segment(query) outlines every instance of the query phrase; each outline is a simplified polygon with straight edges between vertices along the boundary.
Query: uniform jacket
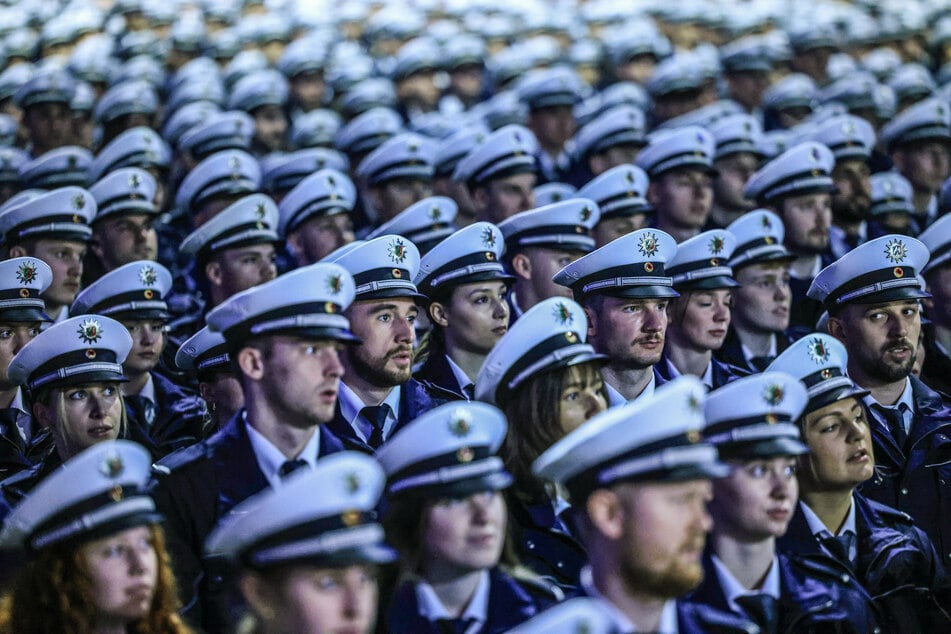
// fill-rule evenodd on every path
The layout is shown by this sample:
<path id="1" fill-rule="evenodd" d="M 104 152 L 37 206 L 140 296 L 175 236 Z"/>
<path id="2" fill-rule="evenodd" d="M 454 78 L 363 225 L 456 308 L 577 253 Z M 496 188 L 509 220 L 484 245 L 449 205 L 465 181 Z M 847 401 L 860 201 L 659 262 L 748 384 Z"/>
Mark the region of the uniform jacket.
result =
<path id="1" fill-rule="evenodd" d="M 921 374 L 922 381 L 930 387 L 945 394 L 951 394 L 951 358 L 936 345 L 932 326 L 922 326 L 925 333 L 925 344 L 926 348 L 925 359 Z"/>
<path id="2" fill-rule="evenodd" d="M 132 398 L 126 398 L 126 409 L 129 421 L 129 439 L 139 443 L 149 450 L 155 460 L 159 460 L 173 451 L 196 443 L 202 439 L 206 412 L 204 401 L 195 393 L 182 388 L 160 374 L 152 373 L 156 402 L 155 418 L 151 425 L 146 424 L 143 413 Z"/>
<path id="3" fill-rule="evenodd" d="M 871 425 L 876 463 L 876 475 L 860 487 L 861 493 L 868 498 L 904 512 L 912 517 L 916 525 L 926 532 L 942 555 L 945 567 L 951 565 L 951 413 L 939 395 L 915 377 L 910 377 L 916 412 L 905 446 L 900 446 L 886 425 L 869 412 L 868 417 Z"/>
<path id="4" fill-rule="evenodd" d="M 403 383 L 400 395 L 400 404 L 396 424 L 390 434 L 396 433 L 406 424 L 431 409 L 449 401 L 446 399 L 431 395 L 421 383 L 414 379 L 410 379 L 407 383 Z M 358 435 L 350 423 L 343 417 L 339 401 L 336 405 L 334 417 L 326 426 L 343 444 L 345 449 L 358 451 L 369 454 L 374 452 L 373 448 Z"/>
<path id="5" fill-rule="evenodd" d="M 186 618 L 212 632 L 225 630 L 227 620 L 222 617 L 220 607 L 224 593 L 223 575 L 206 572 L 201 559 L 205 539 L 217 522 L 239 503 L 270 485 L 260 469 L 248 437 L 243 408 L 223 428 L 206 440 L 171 454 L 155 465 L 150 490 L 158 511 L 164 515 L 168 549 L 175 567 Z M 320 434 L 320 457 L 343 450 L 343 445 L 322 425 L 318 430 Z"/>
<path id="6" fill-rule="evenodd" d="M 914 525 L 908 515 L 855 494 L 853 498 L 856 505 L 857 559 L 854 573 L 850 567 L 827 554 L 811 531 L 802 513 L 797 510 L 785 535 L 777 541 L 779 548 L 799 558 L 821 562 L 828 566 L 837 566 L 843 578 L 849 577 L 861 586 L 879 609 L 883 632 L 912 632 L 949 631 L 951 621 L 946 614 L 951 588 L 947 574 L 926 534 Z"/>
<path id="7" fill-rule="evenodd" d="M 440 346 L 431 345 L 426 360 L 415 374 L 413 378 L 425 387 L 433 397 L 447 401 L 462 400 L 469 400 L 464 393 L 449 363 L 445 353 Z"/>
<path id="8" fill-rule="evenodd" d="M 28 443 L 24 441 L 17 426 L 18 416 L 30 416 L 14 408 L 0 409 L 0 481 L 31 467 L 42 459 L 52 446 L 52 437 L 46 429 L 38 429 Z"/>
<path id="9" fill-rule="evenodd" d="M 712 389 L 716 389 L 723 386 L 732 381 L 746 375 L 743 371 L 720 361 L 715 358 L 711 358 L 712 368 Z M 655 372 L 667 382 L 673 380 L 677 376 L 668 358 L 664 356 L 659 363 L 654 366 Z"/>
<path id="10" fill-rule="evenodd" d="M 538 575 L 562 588 L 566 594 L 575 594 L 580 583 L 580 573 L 587 560 L 586 551 L 570 525 L 556 517 L 553 505 L 549 502 L 527 505 L 513 495 L 507 495 L 510 520 L 510 529 L 520 561 Z"/>
<path id="11" fill-rule="evenodd" d="M 790 328 L 797 332 L 809 333 L 815 331 L 816 324 L 824 310 L 823 304 L 807 296 L 807 292 L 812 282 L 812 278 L 802 279 L 790 277 L 790 290 L 792 297 L 790 312 Z M 831 254 L 825 252 L 821 257 L 820 270 L 835 261 Z"/>
<path id="12" fill-rule="evenodd" d="M 826 566 L 822 561 L 790 557 L 777 552 L 780 578 L 780 596 L 777 602 L 777 622 L 774 629 L 778 634 L 809 633 L 813 634 L 826 633 L 834 634 L 845 633 L 863 634 L 876 631 L 876 613 L 869 599 L 864 593 L 841 583 L 838 568 Z M 709 551 L 703 556 L 704 578 L 700 585 L 686 598 L 690 602 L 710 606 L 726 612 L 733 611 L 720 583 Z M 745 613 L 736 613 L 738 617 L 747 617 Z"/>
<path id="13" fill-rule="evenodd" d="M 30 493 L 40 482 L 58 468 L 63 462 L 55 448 L 51 442 L 48 450 L 38 462 L 0 482 L 0 495 L 10 507 L 14 506 Z"/>
<path id="14" fill-rule="evenodd" d="M 722 347 L 718 350 L 714 351 L 714 358 L 719 361 L 729 366 L 750 374 L 757 373 L 762 371 L 751 364 L 744 355 L 741 342 L 735 330 L 731 326 L 728 330 L 726 338 Z M 790 346 L 791 340 L 785 333 L 780 332 L 776 334 L 776 348 L 777 356 Z"/>
<path id="15" fill-rule="evenodd" d="M 520 624 L 556 602 L 562 597 L 541 585 L 517 581 L 497 568 L 489 570 L 490 584 L 486 623 L 483 627 L 477 630 L 477 634 L 500 634 Z M 414 584 L 410 582 L 404 582 L 395 590 L 386 618 L 388 634 L 443 634 L 437 624 L 428 620 L 420 614 Z"/>

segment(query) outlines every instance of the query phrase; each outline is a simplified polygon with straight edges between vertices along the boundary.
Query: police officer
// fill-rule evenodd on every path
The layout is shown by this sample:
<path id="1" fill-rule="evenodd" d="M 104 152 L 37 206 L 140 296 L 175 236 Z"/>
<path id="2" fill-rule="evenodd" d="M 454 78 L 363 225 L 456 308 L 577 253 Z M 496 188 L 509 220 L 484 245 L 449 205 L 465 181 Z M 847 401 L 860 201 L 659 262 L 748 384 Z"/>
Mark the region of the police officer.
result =
<path id="1" fill-rule="evenodd" d="M 724 476 L 728 467 L 717 460 L 716 449 L 703 441 L 705 387 L 695 377 L 682 377 L 659 388 L 651 397 L 607 410 L 561 440 L 537 459 L 532 468 L 539 477 L 557 482 L 567 490 L 576 509 L 590 563 L 582 573 L 582 593 L 598 599 L 619 632 L 639 632 L 746 631 L 750 621 L 704 606 L 686 604 L 678 599 L 697 586 L 703 575 L 701 557 L 711 522 L 706 506 L 712 495 L 711 479 Z"/>
<path id="2" fill-rule="evenodd" d="M 555 275 L 553 281 L 571 289 L 574 299 L 584 307 L 589 323 L 589 341 L 596 351 L 609 357 L 603 371 L 611 406 L 651 394 L 661 379 L 653 366 L 661 361 L 668 321 L 667 310 L 669 300 L 678 295 L 665 271 L 665 263 L 675 255 L 677 247 L 672 237 L 656 229 L 642 229 L 617 239 L 570 264 Z"/>
<path id="3" fill-rule="evenodd" d="M 193 444 L 203 437 L 205 406 L 197 394 L 180 386 L 156 371 L 166 344 L 166 325 L 169 316 L 165 300 L 171 288 L 171 274 L 161 264 L 145 260 L 129 263 L 108 273 L 79 293 L 70 308 L 72 315 L 100 314 L 116 319 L 128 329 L 133 339 L 133 346 L 123 365 L 123 373 L 127 380 L 122 389 L 128 416 L 127 437 L 143 445 L 158 459 L 178 448 Z"/>
<path id="4" fill-rule="evenodd" d="M 611 169 L 623 165 L 632 165 L 640 151 L 647 143 L 646 134 L 646 123 L 643 111 L 633 105 L 623 104 L 607 110 L 582 127 L 574 137 L 572 150 L 573 168 L 569 182 L 581 186 Z"/>
<path id="5" fill-rule="evenodd" d="M 928 249 L 917 239 L 892 235 L 872 240 L 860 246 L 821 271 L 809 289 L 810 297 L 823 302 L 830 315 L 828 326 L 829 333 L 844 344 L 849 354 L 848 374 L 856 384 L 870 391 L 863 399 L 868 411 L 878 468 L 877 477 L 863 487 L 863 493 L 872 499 L 907 512 L 938 546 L 945 562 L 951 561 L 951 490 L 946 486 L 951 467 L 934 458 L 951 443 L 946 434 L 950 416 L 943 398 L 910 373 L 915 361 L 921 326 L 919 300 L 928 296 L 921 289 L 916 276 L 928 262 Z"/>
<path id="6" fill-rule="evenodd" d="M 931 295 L 931 299 L 925 299 L 926 314 L 931 323 L 926 327 L 925 336 L 926 354 L 921 376 L 923 382 L 946 394 L 951 394 L 951 216 L 943 216 L 918 237 L 928 247 L 931 256 L 929 261 L 922 271 L 926 284 L 926 289 Z"/>
<path id="7" fill-rule="evenodd" d="M 566 144 L 574 135 L 576 127 L 573 108 L 581 99 L 585 86 L 576 72 L 566 67 L 533 70 L 520 78 L 516 89 L 520 100 L 528 109 L 528 126 L 539 143 L 538 161 L 540 178 L 544 182 L 561 181 L 566 174 L 568 166 L 568 155 L 565 151 Z"/>
<path id="8" fill-rule="evenodd" d="M 279 234 L 285 239 L 287 247 L 299 267 L 317 262 L 335 250 L 354 240 L 353 222 L 351 214 L 356 203 L 356 189 L 351 180 L 343 173 L 330 167 L 317 171 L 304 178 L 280 201 L 279 208 L 280 215 Z"/>
<path id="9" fill-rule="evenodd" d="M 316 264 L 295 271 L 231 297 L 207 315 L 210 328 L 223 334 L 244 393 L 245 405 L 219 432 L 202 442 L 174 453 L 156 464 L 152 496 L 166 517 L 169 546 L 180 582 L 186 617 L 212 631 L 221 626 L 221 578 L 204 574 L 201 559 L 203 541 L 218 520 L 242 500 L 270 486 L 280 486 L 282 478 L 296 469 L 312 467 L 321 457 L 343 449 L 342 444 L 323 426 L 333 415 L 343 369 L 338 356 L 338 345 L 355 340 L 344 313 L 353 298 L 353 280 L 343 268 L 328 264 Z"/>
<path id="10" fill-rule="evenodd" d="M 72 115 L 68 108 L 75 89 L 75 81 L 64 69 L 48 68 L 45 70 L 34 74 L 15 92 L 14 99 L 17 107 L 23 111 L 22 123 L 29 133 L 31 155 L 35 157 L 72 142 Z"/>
<path id="11" fill-rule="evenodd" d="M 432 195 L 432 181 L 434 170 L 432 160 L 435 148 L 433 142 L 419 135 L 405 132 L 386 141 L 363 159 L 357 167 L 356 174 L 365 210 L 375 227 L 390 220 L 412 204 Z"/>
<path id="12" fill-rule="evenodd" d="M 241 385 L 234 371 L 226 342 L 223 335 L 205 326 L 181 345 L 175 356 L 176 365 L 179 370 L 193 374 L 202 399 L 206 406 L 207 420 L 204 428 L 207 436 L 218 430 L 244 406 L 244 398 Z"/>
<path id="13" fill-rule="evenodd" d="M 576 193 L 578 197 L 591 199 L 596 203 L 600 211 L 600 217 L 592 232 L 597 247 L 601 247 L 622 236 L 647 226 L 652 217 L 654 210 L 645 197 L 650 183 L 646 172 L 634 165 L 619 165 L 604 172 L 591 180 Z"/>
<path id="14" fill-rule="evenodd" d="M 759 168 L 763 155 L 760 147 L 762 143 L 762 126 L 756 118 L 749 114 L 739 113 L 724 117 L 711 125 L 710 130 L 715 142 L 713 192 L 713 199 L 708 224 L 708 228 L 724 228 L 755 207 L 755 203 L 744 195 L 744 188 L 751 175 Z"/>

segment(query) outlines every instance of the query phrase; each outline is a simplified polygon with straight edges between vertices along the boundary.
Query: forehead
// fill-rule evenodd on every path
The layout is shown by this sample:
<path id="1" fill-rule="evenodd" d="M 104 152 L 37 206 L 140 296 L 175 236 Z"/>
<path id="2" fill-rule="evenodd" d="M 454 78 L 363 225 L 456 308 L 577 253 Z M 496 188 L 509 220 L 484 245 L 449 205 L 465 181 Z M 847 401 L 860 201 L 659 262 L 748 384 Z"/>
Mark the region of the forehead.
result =
<path id="1" fill-rule="evenodd" d="M 86 250 L 86 243 L 79 241 L 42 238 L 36 241 L 37 250 L 49 250 L 63 249 Z"/>
<path id="2" fill-rule="evenodd" d="M 735 275 L 749 278 L 766 275 L 775 275 L 787 273 L 790 267 L 789 263 L 783 262 L 774 262 L 770 263 L 758 263 L 750 264 L 734 270 Z"/>
<path id="3" fill-rule="evenodd" d="M 401 312 L 414 311 L 418 311 L 418 306 L 413 298 L 400 297 L 394 298 L 386 298 L 367 300 L 359 300 L 352 303 L 351 310 L 356 312 L 360 312 L 365 314 L 385 310 L 397 310 Z"/>
<path id="4" fill-rule="evenodd" d="M 857 397 L 849 397 L 826 405 L 805 415 L 807 423 L 813 423 L 827 416 L 834 415 L 845 415 L 862 409 L 862 405 Z"/>

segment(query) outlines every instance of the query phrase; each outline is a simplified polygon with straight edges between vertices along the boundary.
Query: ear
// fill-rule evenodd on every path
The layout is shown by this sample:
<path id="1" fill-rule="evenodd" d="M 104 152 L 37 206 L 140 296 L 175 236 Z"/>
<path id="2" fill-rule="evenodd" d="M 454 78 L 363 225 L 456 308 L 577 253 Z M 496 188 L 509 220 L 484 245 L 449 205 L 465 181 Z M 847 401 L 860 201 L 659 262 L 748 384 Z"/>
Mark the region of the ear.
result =
<path id="1" fill-rule="evenodd" d="M 588 342 L 597 335 L 597 313 L 588 306 L 582 306 L 588 322 L 587 336 Z"/>
<path id="2" fill-rule="evenodd" d="M 489 205 L 489 196 L 487 188 L 483 186 L 479 186 L 474 189 L 469 190 L 471 199 L 475 203 L 475 207 L 478 211 L 478 220 L 487 220 L 491 214 L 489 213 L 487 209 Z"/>
<path id="3" fill-rule="evenodd" d="M 831 317 L 830 315 L 828 322 L 827 329 L 829 334 L 844 344 L 847 343 L 845 324 L 841 318 L 837 317 Z"/>
<path id="4" fill-rule="evenodd" d="M 514 274 L 519 278 L 525 280 L 530 280 L 532 277 L 532 269 L 531 260 L 523 253 L 516 253 L 512 259 L 512 269 Z"/>
<path id="5" fill-rule="evenodd" d="M 27 257 L 29 255 L 26 250 L 22 245 L 17 244 L 10 247 L 9 250 L 9 258 L 23 257 Z"/>
<path id="6" fill-rule="evenodd" d="M 220 263 L 216 261 L 210 261 L 205 266 L 204 272 L 206 277 L 211 285 L 218 287 L 222 286 L 223 280 L 223 275 Z"/>
<path id="7" fill-rule="evenodd" d="M 32 410 L 35 421 L 44 428 L 52 430 L 53 420 L 53 411 L 51 407 L 45 404 L 38 402 L 33 404 Z"/>
<path id="8" fill-rule="evenodd" d="M 366 190 L 367 192 L 367 198 L 371 205 L 372 209 L 379 210 L 383 206 L 380 188 L 378 187 L 371 187 Z"/>
<path id="9" fill-rule="evenodd" d="M 590 157 L 588 162 L 590 170 L 592 174 L 599 175 L 607 170 L 607 164 L 602 154 L 595 154 Z"/>
<path id="10" fill-rule="evenodd" d="M 589 520 L 592 526 L 607 539 L 614 540 L 620 539 L 623 533 L 623 510 L 616 492 L 606 489 L 598 489 L 590 495 L 585 505 Z"/>
<path id="11" fill-rule="evenodd" d="M 649 185 L 647 193 L 647 199 L 652 205 L 656 205 L 658 201 L 659 196 L 658 191 L 658 185 L 656 182 L 652 181 Z"/>
<path id="12" fill-rule="evenodd" d="M 242 594 L 254 612 L 258 614 L 266 621 L 270 620 L 274 618 L 274 610 L 273 606 L 276 598 L 265 580 L 259 575 L 253 572 L 249 572 L 242 575 L 239 580 L 239 586 Z"/>
<path id="13" fill-rule="evenodd" d="M 890 157 L 896 170 L 901 173 L 904 173 L 906 165 L 906 156 L 904 150 L 897 150 L 891 154 Z"/>
<path id="14" fill-rule="evenodd" d="M 264 374 L 264 355 L 262 351 L 257 348 L 250 346 L 246 346 L 238 352 L 237 360 L 239 367 L 244 375 L 245 375 L 251 380 L 258 381 L 262 379 Z"/>
<path id="15" fill-rule="evenodd" d="M 439 302 L 432 302 L 429 307 L 429 315 L 432 322 L 444 328 L 448 326 L 448 310 L 446 306 Z"/>

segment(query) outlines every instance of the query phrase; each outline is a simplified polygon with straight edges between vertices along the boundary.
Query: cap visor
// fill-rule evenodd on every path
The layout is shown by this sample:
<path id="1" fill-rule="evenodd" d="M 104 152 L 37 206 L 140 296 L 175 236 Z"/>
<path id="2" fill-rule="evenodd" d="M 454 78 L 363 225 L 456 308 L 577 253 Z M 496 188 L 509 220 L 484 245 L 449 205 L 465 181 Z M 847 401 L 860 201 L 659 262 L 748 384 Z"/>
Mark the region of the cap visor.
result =
<path id="1" fill-rule="evenodd" d="M 13 322 L 51 322 L 54 320 L 42 310 L 35 308 L 13 308 L 0 311 L 0 321 Z"/>
<path id="2" fill-rule="evenodd" d="M 726 443 L 717 445 L 721 460 L 753 458 L 766 458 L 784 456 L 794 456 L 803 454 L 809 451 L 808 447 L 801 442 L 788 436 L 781 436 L 772 438 L 761 439 L 756 441 L 736 443 Z"/>
<path id="3" fill-rule="evenodd" d="M 358 294 L 353 301 L 357 302 L 377 300 L 381 299 L 402 298 L 414 299 L 418 302 L 424 302 L 429 300 L 424 294 L 406 289 L 395 288 L 397 289 L 387 289 Z"/>
<path id="4" fill-rule="evenodd" d="M 834 389 L 822 393 L 809 400 L 803 414 L 809 413 L 836 402 L 850 398 L 856 398 L 860 399 L 869 394 L 868 390 L 853 385 Z"/>
<path id="5" fill-rule="evenodd" d="M 264 332 L 256 336 L 280 335 L 305 339 L 324 340 L 331 340 L 356 344 L 362 343 L 362 340 L 351 332 L 341 328 L 309 327 L 307 328 L 290 328 Z M 238 347 L 243 347 L 244 343 L 243 339 Z"/>
<path id="6" fill-rule="evenodd" d="M 342 549 L 329 554 L 316 555 L 309 557 L 305 555 L 291 561 L 281 562 L 274 565 L 281 565 L 285 563 L 304 563 L 324 567 L 341 567 L 350 565 L 369 564 L 385 564 L 393 562 L 398 558 L 395 551 L 383 544 L 373 544 Z"/>
<path id="7" fill-rule="evenodd" d="M 929 298 L 933 296 L 930 293 L 923 291 L 917 286 L 909 286 L 890 289 L 880 292 L 862 296 L 848 303 L 859 304 L 875 304 L 894 301 Z"/>
<path id="8" fill-rule="evenodd" d="M 607 289 L 607 292 L 597 293 L 603 295 L 612 297 L 642 299 L 661 298 L 674 298 L 680 295 L 672 286 L 639 286 L 616 289 Z"/>
<path id="9" fill-rule="evenodd" d="M 715 276 L 713 277 L 705 278 L 694 280 L 681 284 L 676 284 L 676 289 L 680 292 L 698 290 L 711 290 L 727 288 L 734 288 L 742 286 L 737 281 L 730 277 L 726 276 Z"/>
<path id="10" fill-rule="evenodd" d="M 60 380 L 53 381 L 43 387 L 51 386 L 56 387 L 85 385 L 86 384 L 104 382 L 128 382 L 128 380 L 123 374 L 119 374 L 106 370 L 80 373 Z"/>
<path id="11" fill-rule="evenodd" d="M 464 498 L 482 492 L 504 490 L 512 484 L 513 478 L 507 471 L 496 471 L 479 477 L 463 479 L 431 486 L 408 489 L 400 493 L 419 497 L 432 498 Z"/>

